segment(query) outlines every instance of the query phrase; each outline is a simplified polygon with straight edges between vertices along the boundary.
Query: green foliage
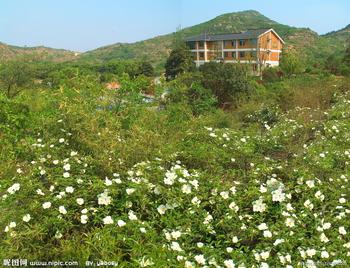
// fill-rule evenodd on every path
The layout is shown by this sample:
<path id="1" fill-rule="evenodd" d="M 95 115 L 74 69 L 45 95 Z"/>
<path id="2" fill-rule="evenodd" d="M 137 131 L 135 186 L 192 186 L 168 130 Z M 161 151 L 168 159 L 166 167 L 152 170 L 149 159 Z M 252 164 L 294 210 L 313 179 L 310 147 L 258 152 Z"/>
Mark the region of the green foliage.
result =
<path id="1" fill-rule="evenodd" d="M 278 68 L 273 68 L 269 67 L 264 69 L 263 70 L 262 76 L 264 81 L 267 82 L 276 82 L 280 80 L 282 75 L 282 73 L 280 69 Z"/>
<path id="2" fill-rule="evenodd" d="M 188 89 L 187 94 L 188 101 L 194 115 L 199 115 L 209 111 L 213 111 L 216 106 L 217 102 L 216 98 L 213 94 L 211 90 L 204 88 L 201 84 L 197 83 L 195 83 Z"/>
<path id="3" fill-rule="evenodd" d="M 29 64 L 23 63 L 16 61 L 4 64 L 0 66 L 0 88 L 7 96 L 9 98 L 15 97 L 17 95 L 29 85 L 32 83 L 32 72 Z"/>
<path id="4" fill-rule="evenodd" d="M 171 52 L 166 62 L 165 67 L 165 74 L 168 80 L 170 80 L 175 79 L 177 75 L 194 70 L 195 66 L 190 52 L 186 46 L 186 45 L 182 43 L 182 44 L 175 47 Z"/>
<path id="5" fill-rule="evenodd" d="M 204 87 L 212 90 L 213 94 L 217 97 L 218 103 L 221 106 L 228 105 L 236 105 L 240 99 L 248 95 L 252 89 L 251 84 L 248 78 L 247 72 L 245 66 L 237 64 L 226 64 L 211 62 L 205 64 L 200 67 L 200 70 L 202 74 L 202 83 Z"/>
<path id="6" fill-rule="evenodd" d="M 303 67 L 298 57 L 295 52 L 288 50 L 284 49 L 282 52 L 280 63 L 280 67 L 283 72 L 289 77 L 295 74 L 301 73 L 303 71 Z"/>
<path id="7" fill-rule="evenodd" d="M 350 66 L 350 45 L 349 45 L 346 50 L 345 52 L 344 61 L 347 66 Z"/>
<path id="8" fill-rule="evenodd" d="M 137 74 L 140 75 L 142 74 L 149 77 L 153 77 L 154 75 L 154 69 L 152 65 L 148 62 L 146 61 L 142 61 L 139 65 Z"/>
<path id="9" fill-rule="evenodd" d="M 294 78 L 263 84 L 249 81 L 239 66 L 208 65 L 200 72 L 184 74 L 170 82 L 157 85 L 159 93 L 169 92 L 170 103 L 160 110 L 157 102 L 144 104 L 139 93 L 151 85 L 151 78 L 143 75 L 132 77 L 124 72 L 116 76 L 122 87 L 118 90 L 108 90 L 101 85 L 96 66 L 57 66 L 58 88 L 47 89 L 44 84 L 35 90 L 25 91 L 13 100 L 0 93 L 0 259 L 12 259 L 78 261 L 81 267 L 88 261 L 108 260 L 118 262 L 118 267 L 195 267 L 202 264 L 225 267 L 262 267 L 302 266 L 307 262 L 347 262 L 350 248 L 348 210 L 349 185 L 350 111 L 349 78 L 329 76 L 299 75 Z M 228 111 L 215 108 L 216 101 L 212 89 L 201 85 L 210 78 L 217 79 L 222 75 L 226 78 L 218 82 L 228 90 L 241 79 L 253 86 L 255 95 L 238 103 L 238 107 Z M 251 91 L 240 90 L 238 96 Z M 239 119 L 238 113 L 246 115 Z"/>

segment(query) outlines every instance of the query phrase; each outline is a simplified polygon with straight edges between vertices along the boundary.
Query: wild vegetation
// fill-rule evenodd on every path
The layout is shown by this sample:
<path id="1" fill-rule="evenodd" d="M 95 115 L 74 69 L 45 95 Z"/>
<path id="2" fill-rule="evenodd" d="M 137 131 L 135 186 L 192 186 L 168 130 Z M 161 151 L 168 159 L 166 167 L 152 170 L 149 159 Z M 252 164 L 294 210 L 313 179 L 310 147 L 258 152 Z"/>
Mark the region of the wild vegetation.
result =
<path id="1" fill-rule="evenodd" d="M 277 24 L 254 11 L 222 15 L 214 20 L 179 32 L 171 51 L 165 45 L 159 52 L 152 41 L 144 41 L 157 53 L 134 61 L 132 56 L 138 46 L 118 45 L 118 49 L 108 47 L 83 56 L 77 61 L 55 63 L 51 61 L 17 60 L 2 62 L 0 71 L 0 259 L 56 260 L 77 261 L 83 267 L 86 261 L 109 261 L 121 267 L 287 267 L 350 266 L 350 181 L 350 46 L 347 42 L 348 27 L 323 37 L 316 36 L 308 31 Z M 289 46 L 283 52 L 280 67 L 264 69 L 262 77 L 251 76 L 246 65 L 210 62 L 196 69 L 186 48 L 178 39 L 210 29 L 215 32 L 238 31 L 257 23 L 277 30 L 289 40 Z M 306 62 L 297 57 L 300 36 L 313 36 L 311 45 L 339 37 L 343 42 L 317 64 L 310 56 Z M 173 36 L 156 38 L 170 44 Z M 165 75 L 158 74 L 165 69 Z"/>
<path id="2" fill-rule="evenodd" d="M 97 64 L 71 64 L 9 63 L 1 66 L 0 123 L 0 259 L 58 260 L 77 260 L 82 266 L 88 261 L 110 260 L 118 263 L 118 267 L 281 267 L 316 266 L 323 263 L 346 266 L 350 263 L 349 178 L 350 136 L 350 77 L 335 76 L 325 68 L 309 70 L 291 54 L 284 56 L 280 69 L 265 69 L 262 81 L 247 74 L 246 66 L 215 63 L 206 64 L 198 70 L 191 68 L 184 51 L 177 49 L 169 57 L 167 67 L 168 78 L 153 79 L 153 67 L 147 62 L 119 61 Z M 106 83 L 115 81 L 121 85 L 119 89 L 106 89 Z M 146 101 L 144 93 L 153 93 L 153 101 Z M 349 67 L 348 52 L 341 62 Z"/>

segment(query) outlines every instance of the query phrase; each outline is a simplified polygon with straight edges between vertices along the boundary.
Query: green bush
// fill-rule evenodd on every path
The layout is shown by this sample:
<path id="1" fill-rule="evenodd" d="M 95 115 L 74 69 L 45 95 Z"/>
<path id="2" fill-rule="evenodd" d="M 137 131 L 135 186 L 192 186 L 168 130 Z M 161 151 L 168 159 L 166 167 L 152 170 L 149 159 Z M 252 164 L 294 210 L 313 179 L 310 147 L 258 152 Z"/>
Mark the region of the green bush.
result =
<path id="1" fill-rule="evenodd" d="M 219 106 L 232 105 L 234 106 L 238 104 L 240 100 L 245 97 L 251 93 L 252 87 L 247 74 L 246 66 L 241 65 L 237 64 L 225 64 L 219 63 L 212 62 L 202 65 L 199 70 L 202 72 L 202 85 L 206 88 L 211 89 L 213 93 L 217 98 Z"/>

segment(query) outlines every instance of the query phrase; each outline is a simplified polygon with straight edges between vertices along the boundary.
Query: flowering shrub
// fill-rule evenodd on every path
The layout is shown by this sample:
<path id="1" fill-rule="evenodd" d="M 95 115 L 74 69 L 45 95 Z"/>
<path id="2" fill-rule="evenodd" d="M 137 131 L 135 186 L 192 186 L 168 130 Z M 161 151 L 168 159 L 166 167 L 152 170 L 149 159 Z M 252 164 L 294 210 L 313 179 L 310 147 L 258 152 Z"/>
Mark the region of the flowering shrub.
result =
<path id="1" fill-rule="evenodd" d="M 167 129 L 162 132 L 143 132 L 149 134 L 142 139 L 155 144 L 151 134 L 158 140 L 169 132 L 177 139 L 174 148 L 162 140 L 164 148 L 136 156 L 133 149 L 128 156 L 127 147 L 137 146 L 131 131 L 115 127 L 116 134 L 104 123 L 90 139 L 104 139 L 106 135 L 116 142 L 104 141 L 104 148 L 91 147 L 85 132 L 90 130 L 70 117 L 55 122 L 56 128 L 52 125 L 44 126 L 40 133 L 30 135 L 22 140 L 22 146 L 26 148 L 27 159 L 13 167 L 15 175 L 2 178 L 0 184 L 0 208 L 2 212 L 0 224 L 0 258 L 77 259 L 83 263 L 87 260 L 114 260 L 122 267 L 316 267 L 321 263 L 347 266 L 350 262 L 350 215 L 349 168 L 350 155 L 349 118 L 350 103 L 345 96 L 338 96 L 337 102 L 325 115 L 325 120 L 313 120 L 307 124 L 290 118 L 290 114 L 279 115 L 279 119 L 263 131 L 248 129 L 216 128 L 210 125 L 198 128 L 202 118 L 193 119 L 195 123 L 186 125 L 186 130 Z M 94 155 L 94 150 L 106 151 L 104 160 Z M 139 131 L 135 126 L 131 125 L 130 130 Z M 160 113 L 158 124 L 164 115 Z M 80 130 L 73 123 L 79 124 Z"/>

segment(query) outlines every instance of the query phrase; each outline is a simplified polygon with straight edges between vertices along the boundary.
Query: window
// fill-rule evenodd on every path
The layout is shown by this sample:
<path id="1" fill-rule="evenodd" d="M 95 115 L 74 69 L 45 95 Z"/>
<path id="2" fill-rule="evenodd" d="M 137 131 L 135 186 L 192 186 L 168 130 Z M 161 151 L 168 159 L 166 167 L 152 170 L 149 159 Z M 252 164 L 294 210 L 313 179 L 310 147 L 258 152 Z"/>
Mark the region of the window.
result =
<path id="1" fill-rule="evenodd" d="M 252 51 L 251 50 L 250 55 L 251 58 L 255 58 L 257 55 L 258 54 L 254 51 Z"/>
<path id="2" fill-rule="evenodd" d="M 229 52 L 224 52 L 224 58 L 228 58 L 229 56 Z"/>
<path id="3" fill-rule="evenodd" d="M 235 60 L 236 56 L 236 52 L 232 52 L 232 58 L 234 58 Z"/>
<path id="4" fill-rule="evenodd" d="M 199 41 L 198 44 L 198 48 L 200 49 L 204 49 L 204 41 Z"/>
<path id="5" fill-rule="evenodd" d="M 204 58 L 204 52 L 199 52 L 199 56 L 200 58 Z"/>
<path id="6" fill-rule="evenodd" d="M 189 49 L 193 50 L 196 49 L 196 45 L 195 42 L 188 42 L 187 44 L 189 48 Z"/>
<path id="7" fill-rule="evenodd" d="M 245 46 L 246 42 L 246 40 L 242 40 L 244 39 L 240 40 L 239 41 L 239 45 L 241 46 Z"/>
<path id="8" fill-rule="evenodd" d="M 235 48 L 236 46 L 236 40 L 225 40 L 224 43 L 224 47 L 227 48 L 231 47 Z"/>
<path id="9" fill-rule="evenodd" d="M 257 44 L 257 39 L 250 39 L 250 44 L 254 46 L 258 45 Z"/>
<path id="10" fill-rule="evenodd" d="M 245 52 L 244 51 L 242 52 L 243 51 L 239 52 L 239 57 L 241 58 L 245 58 Z"/>

